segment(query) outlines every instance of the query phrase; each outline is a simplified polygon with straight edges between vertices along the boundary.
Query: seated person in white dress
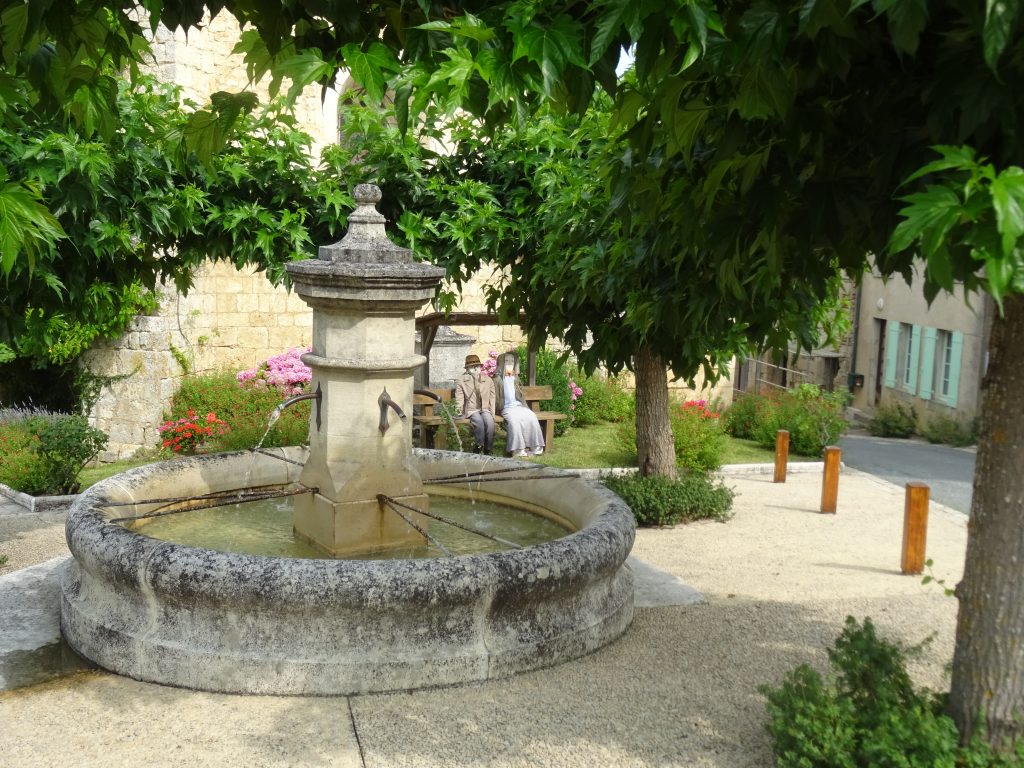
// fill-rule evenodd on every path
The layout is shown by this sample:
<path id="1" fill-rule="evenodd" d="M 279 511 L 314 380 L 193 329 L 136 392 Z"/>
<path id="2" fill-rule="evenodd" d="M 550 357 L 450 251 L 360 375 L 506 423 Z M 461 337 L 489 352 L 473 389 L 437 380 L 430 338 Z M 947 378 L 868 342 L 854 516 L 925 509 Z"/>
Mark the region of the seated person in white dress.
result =
<path id="1" fill-rule="evenodd" d="M 545 446 L 544 436 L 536 415 L 526 404 L 518 377 L 518 356 L 514 353 L 506 353 L 499 362 L 499 373 L 495 377 L 495 391 L 496 409 L 503 417 L 507 434 L 506 448 L 508 455 L 520 457 L 543 454 Z"/>

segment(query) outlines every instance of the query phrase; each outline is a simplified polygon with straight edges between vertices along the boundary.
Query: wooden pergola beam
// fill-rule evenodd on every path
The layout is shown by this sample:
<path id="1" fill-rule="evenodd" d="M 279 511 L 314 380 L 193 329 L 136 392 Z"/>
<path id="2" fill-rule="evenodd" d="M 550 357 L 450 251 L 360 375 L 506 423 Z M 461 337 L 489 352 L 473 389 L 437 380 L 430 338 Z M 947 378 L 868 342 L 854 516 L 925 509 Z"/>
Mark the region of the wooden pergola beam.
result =
<path id="1" fill-rule="evenodd" d="M 430 383 L 429 362 L 430 352 L 436 337 L 437 329 L 443 325 L 449 326 L 470 325 L 480 326 L 485 325 L 493 325 L 516 324 L 521 327 L 525 325 L 526 319 L 526 313 L 519 313 L 515 322 L 500 321 L 496 314 L 487 312 L 455 312 L 448 314 L 437 312 L 416 317 L 416 329 L 422 333 L 421 352 L 427 359 L 424 368 L 426 383 Z M 528 346 L 527 378 L 527 385 L 536 385 L 536 350 Z"/>

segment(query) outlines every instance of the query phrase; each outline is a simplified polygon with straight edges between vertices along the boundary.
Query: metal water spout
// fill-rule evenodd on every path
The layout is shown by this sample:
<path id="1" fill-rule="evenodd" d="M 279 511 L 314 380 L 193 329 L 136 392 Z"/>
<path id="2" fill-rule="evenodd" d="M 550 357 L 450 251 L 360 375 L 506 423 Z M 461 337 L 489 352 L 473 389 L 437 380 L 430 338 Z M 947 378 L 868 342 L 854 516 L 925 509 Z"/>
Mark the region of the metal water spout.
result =
<path id="1" fill-rule="evenodd" d="M 318 432 L 321 426 L 321 417 L 322 389 L 319 382 L 315 392 L 296 395 L 288 398 L 275 407 L 270 416 L 271 425 L 277 421 L 284 410 L 298 402 L 305 400 L 312 399 L 316 399 L 315 419 L 315 423 Z"/>
<path id="2" fill-rule="evenodd" d="M 393 409 L 404 422 L 407 418 L 407 416 L 397 403 L 390 397 L 385 386 L 377 400 L 380 411 L 379 430 L 382 435 L 386 433 L 389 427 L 387 412 L 388 407 Z"/>

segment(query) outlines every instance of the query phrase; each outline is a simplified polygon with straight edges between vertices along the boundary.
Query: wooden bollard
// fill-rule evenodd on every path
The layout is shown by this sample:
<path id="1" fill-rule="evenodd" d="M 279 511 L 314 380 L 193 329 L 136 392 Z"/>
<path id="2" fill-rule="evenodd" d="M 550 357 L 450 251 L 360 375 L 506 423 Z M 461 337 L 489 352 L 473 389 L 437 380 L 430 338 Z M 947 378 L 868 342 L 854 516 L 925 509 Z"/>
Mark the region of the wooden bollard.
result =
<path id="1" fill-rule="evenodd" d="M 929 485 L 918 482 L 906 483 L 904 525 L 901 564 L 902 574 L 921 574 L 924 568 L 929 498 Z"/>
<path id="2" fill-rule="evenodd" d="M 786 430 L 777 430 L 774 472 L 774 483 L 785 483 L 787 470 L 789 445 L 789 432 Z"/>
<path id="3" fill-rule="evenodd" d="M 837 509 L 839 474 L 840 468 L 841 448 L 834 446 L 827 446 L 824 451 L 824 471 L 820 510 L 822 513 L 835 514 Z"/>

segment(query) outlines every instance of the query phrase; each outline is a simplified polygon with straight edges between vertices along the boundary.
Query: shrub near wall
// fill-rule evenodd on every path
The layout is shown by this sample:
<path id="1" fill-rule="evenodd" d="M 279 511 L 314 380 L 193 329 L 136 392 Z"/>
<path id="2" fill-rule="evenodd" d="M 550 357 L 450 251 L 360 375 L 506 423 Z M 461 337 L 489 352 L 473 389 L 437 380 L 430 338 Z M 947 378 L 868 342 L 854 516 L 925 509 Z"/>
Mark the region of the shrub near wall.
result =
<path id="1" fill-rule="evenodd" d="M 213 374 L 186 377 L 172 401 L 167 420 L 173 422 L 187 418 L 190 411 L 204 416 L 212 412 L 229 427 L 223 434 L 210 440 L 205 447 L 210 450 L 244 450 L 255 447 L 266 431 L 270 414 L 282 401 L 282 394 L 275 387 L 242 387 L 232 371 Z M 263 443 L 264 447 L 299 445 L 307 442 L 310 410 L 309 401 L 300 401 L 283 412 Z"/>
<path id="2" fill-rule="evenodd" d="M 106 445 L 107 437 L 104 433 L 91 427 L 85 417 L 78 415 L 23 412 L 20 416 L 10 412 L 0 420 L 0 482 L 24 493 L 32 495 L 63 495 L 77 493 L 79 489 L 78 474 Z"/>
<path id="3" fill-rule="evenodd" d="M 803 384 L 791 390 L 786 390 L 762 397 L 754 405 L 754 421 L 753 436 L 759 444 L 768 449 L 774 448 L 778 430 L 787 430 L 790 434 L 790 450 L 793 454 L 808 456 L 820 456 L 825 447 L 834 443 L 848 426 L 844 416 L 848 395 L 843 392 L 826 393 L 815 385 Z M 752 396 L 748 395 L 743 398 L 740 404 Z"/>
<path id="4" fill-rule="evenodd" d="M 582 392 L 575 402 L 575 425 L 587 426 L 610 422 L 623 422 L 635 418 L 635 396 L 625 389 L 617 378 L 600 375 L 586 376 L 577 369 L 572 369 L 571 376 Z"/>

